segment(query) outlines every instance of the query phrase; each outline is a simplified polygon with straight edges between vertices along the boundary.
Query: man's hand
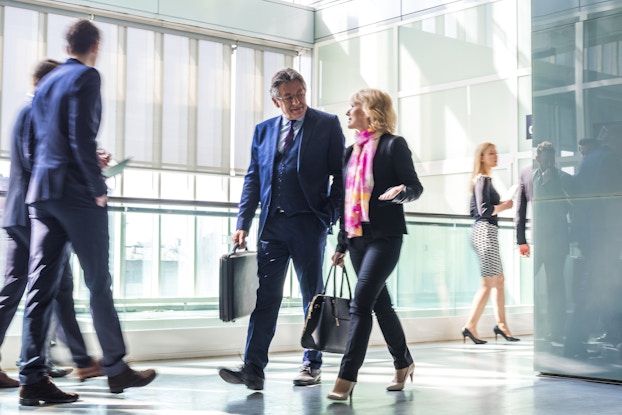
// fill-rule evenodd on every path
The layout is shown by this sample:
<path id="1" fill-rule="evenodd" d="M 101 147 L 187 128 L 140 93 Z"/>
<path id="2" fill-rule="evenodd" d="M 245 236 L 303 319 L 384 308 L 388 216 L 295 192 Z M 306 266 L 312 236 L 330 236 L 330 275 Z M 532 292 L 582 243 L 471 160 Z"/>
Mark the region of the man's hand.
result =
<path id="1" fill-rule="evenodd" d="M 99 160 L 99 164 L 101 169 L 107 168 L 112 158 L 111 154 L 109 153 L 105 150 L 100 148 L 101 149 L 97 149 L 97 155 Z"/>
<path id="2" fill-rule="evenodd" d="M 233 245 L 237 244 L 240 249 L 242 249 L 246 248 L 246 241 L 245 241 L 247 234 L 247 232 L 243 230 L 236 230 L 232 238 Z"/>
<path id="3" fill-rule="evenodd" d="M 528 258 L 530 255 L 530 246 L 527 244 L 523 244 L 519 245 L 519 252 L 522 257 Z"/>
<path id="4" fill-rule="evenodd" d="M 102 207 L 106 207 L 108 196 L 105 194 L 95 198 L 95 201 L 98 206 Z"/>

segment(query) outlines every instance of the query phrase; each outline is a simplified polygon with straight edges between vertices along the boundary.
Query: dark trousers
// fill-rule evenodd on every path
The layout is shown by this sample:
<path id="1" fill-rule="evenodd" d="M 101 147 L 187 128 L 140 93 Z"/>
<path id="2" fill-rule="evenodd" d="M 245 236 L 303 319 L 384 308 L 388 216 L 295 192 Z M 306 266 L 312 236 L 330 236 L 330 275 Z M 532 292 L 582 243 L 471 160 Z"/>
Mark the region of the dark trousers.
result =
<path id="1" fill-rule="evenodd" d="M 540 251 L 536 248 L 534 259 L 534 269 L 536 273 L 543 265 L 546 276 L 547 298 L 547 315 L 548 333 L 552 339 L 558 341 L 562 339 L 565 332 L 566 312 L 567 314 L 564 268 L 566 257 L 566 253 L 560 249 L 556 250 L 552 249 L 548 250 L 544 249 Z M 536 319 L 536 325 L 538 326 L 542 323 Z M 535 332 L 540 332 L 540 329 Z"/>
<path id="2" fill-rule="evenodd" d="M 6 229 L 7 235 L 7 248 L 6 267 L 3 286 L 0 292 L 0 345 L 4 342 L 6 333 L 24 293 L 28 280 L 28 270 L 30 239 L 30 227 L 22 226 L 14 226 Z M 69 263 L 69 255 L 67 254 L 63 263 L 61 273 L 60 288 L 54 302 L 54 310 L 61 326 L 66 334 L 66 343 L 70 350 L 74 361 L 78 367 L 87 367 L 92 363 L 92 359 L 87 353 L 85 343 L 76 320 L 73 297 L 73 277 Z"/>
<path id="3" fill-rule="evenodd" d="M 257 256 L 259 285 L 256 306 L 250 317 L 244 361 L 259 376 L 264 377 L 263 371 L 268 362 L 268 350 L 275 332 L 279 309 L 282 302 L 284 283 L 290 258 L 293 262 L 300 288 L 305 317 L 310 302 L 314 295 L 323 291 L 322 267 L 327 234 L 327 230 L 313 213 L 305 213 L 292 216 L 276 213 L 268 218 L 258 244 Z M 318 369 L 322 363 L 322 356 L 320 351 L 304 350 L 302 364 Z"/>
<path id="4" fill-rule="evenodd" d="M 103 369 L 107 376 L 114 376 L 122 373 L 127 367 L 123 360 L 126 353 L 125 346 L 117 313 L 114 306 L 111 288 L 111 278 L 108 268 L 109 242 L 107 209 L 97 206 L 92 198 L 80 192 L 68 192 L 62 200 L 49 200 L 35 203 L 30 209 L 32 232 L 29 271 L 28 293 L 23 327 L 20 381 L 22 385 L 32 384 L 41 380 L 46 376 L 45 338 L 49 327 L 52 308 L 52 301 L 61 287 L 59 272 L 69 242 L 71 243 L 84 271 L 85 282 L 90 291 L 90 303 L 94 326 L 103 354 Z"/>
<path id="5" fill-rule="evenodd" d="M 372 310 L 376 315 L 378 323 L 394 362 L 395 369 L 401 369 L 409 366 L 413 361 L 406 343 L 405 335 L 398 317 L 393 308 L 386 284 L 387 279 L 397 264 L 402 244 L 402 236 L 394 237 L 383 237 L 375 238 L 365 233 L 364 236 L 348 239 L 348 249 L 351 261 L 358 278 L 350 308 L 350 330 L 346 350 L 342 359 L 338 377 L 350 381 L 357 381 L 358 372 L 364 361 L 372 328 Z"/>

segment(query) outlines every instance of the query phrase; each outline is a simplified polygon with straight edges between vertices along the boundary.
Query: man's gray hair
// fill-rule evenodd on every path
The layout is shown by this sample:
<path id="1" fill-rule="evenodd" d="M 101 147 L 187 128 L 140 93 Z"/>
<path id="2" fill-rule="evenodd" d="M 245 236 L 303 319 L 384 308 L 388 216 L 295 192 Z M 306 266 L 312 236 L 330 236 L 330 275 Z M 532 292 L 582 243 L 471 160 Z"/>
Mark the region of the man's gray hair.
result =
<path id="1" fill-rule="evenodd" d="M 279 70 L 272 78 L 270 91 L 271 97 L 275 99 L 279 98 L 279 88 L 281 84 L 288 83 L 295 81 L 299 81 L 301 84 L 304 91 L 306 92 L 306 84 L 304 79 L 300 73 L 295 70 L 291 68 L 284 68 L 286 69 Z"/>

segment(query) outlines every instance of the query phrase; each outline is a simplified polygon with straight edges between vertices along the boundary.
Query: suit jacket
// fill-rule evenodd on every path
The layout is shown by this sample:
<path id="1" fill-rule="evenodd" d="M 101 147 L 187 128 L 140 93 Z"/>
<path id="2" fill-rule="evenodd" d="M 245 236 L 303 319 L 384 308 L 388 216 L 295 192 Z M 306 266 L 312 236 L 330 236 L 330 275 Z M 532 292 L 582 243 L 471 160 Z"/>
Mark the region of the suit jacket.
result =
<path id="1" fill-rule="evenodd" d="M 297 172 L 300 185 L 311 210 L 329 230 L 338 218 L 343 192 L 343 183 L 341 174 L 345 140 L 337 117 L 308 107 L 300 135 L 300 142 L 297 164 Z M 250 164 L 244 181 L 237 222 L 237 228 L 248 232 L 259 202 L 261 207 L 258 235 L 261 236 L 270 208 L 275 155 L 280 134 L 282 116 L 278 116 L 258 124 L 255 129 L 252 143 Z"/>
<path id="2" fill-rule="evenodd" d="M 515 222 L 517 238 L 517 244 L 522 245 L 527 243 L 526 238 L 527 206 L 529 202 L 532 202 L 533 198 L 533 171 L 531 166 L 527 166 L 521 170 L 517 201 Z"/>
<path id="3" fill-rule="evenodd" d="M 528 202 L 538 201 L 534 207 L 534 227 L 535 235 L 540 237 L 533 240 L 541 240 L 538 246 L 538 250 L 547 250 L 547 245 L 550 247 L 555 245 L 561 247 L 562 253 L 568 250 L 568 216 L 570 209 L 568 197 L 571 192 L 571 184 L 572 176 L 556 168 L 552 170 L 550 178 L 545 184 L 542 179 L 542 170 L 538 168 L 533 171 L 531 166 L 526 166 L 521 172 L 515 222 L 517 234 L 517 245 L 527 244 L 525 232 L 527 207 Z"/>
<path id="4" fill-rule="evenodd" d="M 31 103 L 28 103 L 20 112 L 15 123 L 11 138 L 11 153 L 10 157 L 11 161 L 9 183 L 3 215 L 3 227 L 6 228 L 18 226 L 29 226 L 28 210 L 25 202 L 32 166 L 32 161 L 31 157 L 34 143 L 34 136 L 31 113 Z"/>
<path id="5" fill-rule="evenodd" d="M 369 202 L 369 211 L 371 231 L 374 237 L 391 236 L 399 236 L 407 233 L 406 224 L 404 214 L 403 203 L 418 199 L 423 191 L 423 187 L 417 176 L 414 166 L 411 153 L 406 141 L 403 137 L 385 133 L 379 140 L 373 162 L 374 185 Z M 392 201 L 381 201 L 377 198 L 388 189 L 402 184 L 407 185 L 406 190 Z M 339 252 L 345 252 L 345 241 L 346 235 L 344 227 L 344 223 L 342 219 L 338 248 Z M 346 151 L 343 170 L 344 179 L 347 173 L 348 165 L 354 146 L 349 146 Z"/>
<path id="6" fill-rule="evenodd" d="M 35 127 L 35 156 L 32 174 L 26 200 L 27 203 L 55 199 L 62 199 L 65 191 L 78 192 L 92 198 L 106 194 L 107 190 L 98 159 L 96 138 L 101 118 L 100 76 L 96 69 L 70 58 L 39 82 L 33 101 L 33 119 Z"/>

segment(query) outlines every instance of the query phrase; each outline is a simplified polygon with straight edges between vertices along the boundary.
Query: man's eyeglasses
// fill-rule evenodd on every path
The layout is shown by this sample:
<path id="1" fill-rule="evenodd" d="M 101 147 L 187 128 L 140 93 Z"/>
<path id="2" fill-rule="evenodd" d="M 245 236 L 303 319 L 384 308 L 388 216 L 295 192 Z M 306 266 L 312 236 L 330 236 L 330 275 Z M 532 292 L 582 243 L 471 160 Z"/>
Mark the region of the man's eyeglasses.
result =
<path id="1" fill-rule="evenodd" d="M 291 104 L 294 100 L 295 99 L 299 102 L 300 102 L 304 101 L 306 94 L 305 92 L 301 92 L 294 95 L 287 95 L 283 97 L 277 97 L 277 99 L 287 104 Z"/>

